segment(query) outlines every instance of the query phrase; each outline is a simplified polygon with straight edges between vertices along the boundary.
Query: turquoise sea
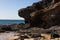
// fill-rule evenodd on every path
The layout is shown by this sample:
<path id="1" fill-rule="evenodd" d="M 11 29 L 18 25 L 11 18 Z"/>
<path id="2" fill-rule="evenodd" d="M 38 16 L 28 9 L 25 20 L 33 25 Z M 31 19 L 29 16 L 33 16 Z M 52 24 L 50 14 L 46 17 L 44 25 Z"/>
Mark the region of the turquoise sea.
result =
<path id="1" fill-rule="evenodd" d="M 2 24 L 3 25 L 14 24 L 24 23 L 24 20 L 0 20 L 0 26 Z"/>

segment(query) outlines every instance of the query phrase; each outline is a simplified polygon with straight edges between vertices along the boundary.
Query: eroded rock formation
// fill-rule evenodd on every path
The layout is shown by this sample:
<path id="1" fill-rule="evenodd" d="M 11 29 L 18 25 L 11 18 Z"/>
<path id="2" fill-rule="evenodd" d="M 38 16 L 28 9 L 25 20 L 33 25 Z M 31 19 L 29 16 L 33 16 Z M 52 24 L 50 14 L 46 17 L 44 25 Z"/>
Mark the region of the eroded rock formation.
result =
<path id="1" fill-rule="evenodd" d="M 28 27 L 35 27 L 46 28 L 50 28 L 51 26 L 60 25 L 60 17 L 59 19 L 60 15 L 60 0 L 43 0 L 36 3 L 33 3 L 32 6 L 29 6 L 25 8 L 19 10 L 18 12 L 19 16 L 23 17 L 24 19 L 25 17 L 25 23 L 29 23 L 31 25 Z"/>
<path id="2" fill-rule="evenodd" d="M 21 17 L 25 18 L 25 24 L 29 24 L 29 26 L 25 28 L 30 28 L 22 31 L 26 32 L 30 32 L 35 33 L 33 32 L 38 33 L 45 33 L 53 35 L 51 36 L 55 38 L 56 37 L 60 37 L 60 17 L 59 19 L 60 15 L 60 0 L 44 0 L 37 2 L 32 4 L 32 5 L 25 8 L 23 8 L 18 11 L 18 15 Z M 36 28 L 35 29 L 35 27 L 36 27 Z"/>

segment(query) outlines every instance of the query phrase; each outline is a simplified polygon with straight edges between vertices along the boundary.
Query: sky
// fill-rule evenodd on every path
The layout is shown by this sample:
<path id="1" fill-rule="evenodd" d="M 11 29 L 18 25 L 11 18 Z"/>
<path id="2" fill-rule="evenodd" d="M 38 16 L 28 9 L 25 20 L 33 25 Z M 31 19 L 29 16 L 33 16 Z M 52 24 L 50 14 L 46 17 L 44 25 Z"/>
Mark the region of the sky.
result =
<path id="1" fill-rule="evenodd" d="M 11 19 L 16 20 L 14 19 L 19 20 L 24 20 L 24 18 L 19 17 L 18 14 L 18 10 L 22 8 L 24 8 L 31 5 L 35 2 L 41 1 L 39 0 L 0 0 L 0 19 Z"/>

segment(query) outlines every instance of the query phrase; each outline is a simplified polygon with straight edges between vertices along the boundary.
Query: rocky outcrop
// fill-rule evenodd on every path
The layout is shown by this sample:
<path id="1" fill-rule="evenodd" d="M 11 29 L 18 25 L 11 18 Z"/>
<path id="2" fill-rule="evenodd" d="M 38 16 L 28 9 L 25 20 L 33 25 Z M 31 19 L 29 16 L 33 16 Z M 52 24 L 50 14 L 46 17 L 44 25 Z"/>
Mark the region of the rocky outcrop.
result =
<path id="1" fill-rule="evenodd" d="M 21 23 L 19 24 L 14 24 L 4 25 L 0 25 L 0 32 L 12 31 L 24 30 L 25 29 L 30 26 L 28 25 L 30 24 Z"/>
<path id="2" fill-rule="evenodd" d="M 19 9 L 18 14 L 19 16 L 24 18 L 25 19 L 25 23 L 28 24 L 29 24 L 29 26 L 25 28 L 28 28 L 29 30 L 26 29 L 26 31 L 24 29 L 23 32 L 30 32 L 41 33 L 46 33 L 50 34 L 54 36 L 59 35 L 60 37 L 60 17 L 59 19 L 60 15 L 60 0 L 44 0 L 37 2 L 32 4 L 32 5 L 25 8 Z M 36 27 L 36 28 L 35 29 L 35 27 Z M 39 32 L 37 32 L 37 31 L 38 31 Z"/>
<path id="3" fill-rule="evenodd" d="M 60 17 L 59 19 L 60 15 L 60 0 L 42 0 L 42 1 L 35 3 L 32 4 L 32 6 L 29 6 L 25 8 L 19 10 L 18 12 L 19 16 L 23 17 L 24 19 L 25 17 L 25 23 L 29 23 L 31 25 L 28 27 L 35 27 L 46 28 L 44 29 L 49 28 L 52 26 L 59 25 L 60 25 Z"/>

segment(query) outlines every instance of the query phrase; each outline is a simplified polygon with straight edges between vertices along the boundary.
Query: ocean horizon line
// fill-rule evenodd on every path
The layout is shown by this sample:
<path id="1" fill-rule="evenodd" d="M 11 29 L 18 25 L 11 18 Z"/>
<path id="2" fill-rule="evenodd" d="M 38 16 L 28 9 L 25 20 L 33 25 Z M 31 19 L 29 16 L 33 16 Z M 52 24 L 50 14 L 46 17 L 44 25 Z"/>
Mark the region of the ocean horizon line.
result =
<path id="1" fill-rule="evenodd" d="M 1 20 L 25 20 L 23 19 L 0 19 Z"/>

